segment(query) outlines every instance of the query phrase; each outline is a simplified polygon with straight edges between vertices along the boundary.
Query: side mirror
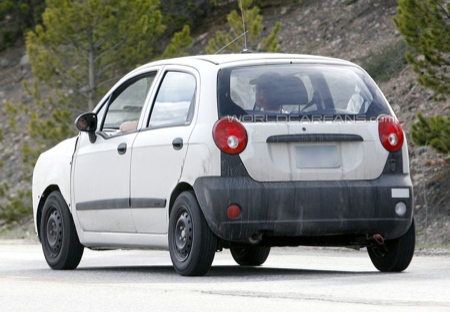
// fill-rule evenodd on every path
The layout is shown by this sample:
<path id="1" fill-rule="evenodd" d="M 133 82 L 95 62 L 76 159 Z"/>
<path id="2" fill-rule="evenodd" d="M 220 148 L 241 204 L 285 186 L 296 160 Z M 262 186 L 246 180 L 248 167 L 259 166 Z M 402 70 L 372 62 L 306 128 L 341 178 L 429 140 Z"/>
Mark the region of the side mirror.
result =
<path id="1" fill-rule="evenodd" d="M 90 142 L 95 144 L 96 138 L 96 134 L 95 134 L 97 127 L 97 116 L 95 113 L 89 112 L 88 113 L 84 113 L 76 118 L 75 122 L 75 126 L 79 131 L 88 133 Z"/>

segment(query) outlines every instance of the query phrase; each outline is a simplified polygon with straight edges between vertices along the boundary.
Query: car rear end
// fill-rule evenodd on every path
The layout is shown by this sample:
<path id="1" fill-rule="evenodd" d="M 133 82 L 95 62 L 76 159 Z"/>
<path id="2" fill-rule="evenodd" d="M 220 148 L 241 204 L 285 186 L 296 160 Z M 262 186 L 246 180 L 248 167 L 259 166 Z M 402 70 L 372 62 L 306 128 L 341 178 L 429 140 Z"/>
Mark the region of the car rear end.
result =
<path id="1" fill-rule="evenodd" d="M 329 59 L 294 58 L 255 62 L 251 66 L 228 64 L 219 71 L 217 92 L 219 117 L 212 130 L 214 141 L 221 154 L 221 176 L 207 176 L 198 178 L 194 185 L 195 193 L 210 228 L 225 243 L 258 243 L 272 246 L 293 245 L 307 245 L 366 246 L 374 240 L 395 239 L 405 234 L 411 226 L 413 215 L 413 191 L 409 171 L 407 147 L 402 128 L 381 92 L 369 76 L 359 67 L 350 63 Z M 269 78 L 265 92 L 270 93 L 274 111 L 265 110 L 258 106 L 256 92 L 263 76 Z"/>

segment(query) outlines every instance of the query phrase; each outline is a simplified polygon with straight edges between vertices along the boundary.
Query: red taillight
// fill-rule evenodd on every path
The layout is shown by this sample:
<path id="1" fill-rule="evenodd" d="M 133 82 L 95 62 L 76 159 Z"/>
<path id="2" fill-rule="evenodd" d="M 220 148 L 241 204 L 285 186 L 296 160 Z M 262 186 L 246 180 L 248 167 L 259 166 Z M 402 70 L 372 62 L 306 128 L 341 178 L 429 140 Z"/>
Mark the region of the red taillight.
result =
<path id="1" fill-rule="evenodd" d="M 216 122 L 213 128 L 213 138 L 215 143 L 220 150 L 226 153 L 231 154 L 238 154 L 242 152 L 245 148 L 248 140 L 246 131 L 243 125 L 237 120 L 229 117 L 226 117 L 221 119 Z"/>
<path id="2" fill-rule="evenodd" d="M 404 135 L 402 127 L 398 120 L 390 116 L 381 116 L 378 120 L 378 127 L 380 140 L 385 149 L 390 152 L 394 152 L 400 150 L 403 144 L 404 140 Z"/>

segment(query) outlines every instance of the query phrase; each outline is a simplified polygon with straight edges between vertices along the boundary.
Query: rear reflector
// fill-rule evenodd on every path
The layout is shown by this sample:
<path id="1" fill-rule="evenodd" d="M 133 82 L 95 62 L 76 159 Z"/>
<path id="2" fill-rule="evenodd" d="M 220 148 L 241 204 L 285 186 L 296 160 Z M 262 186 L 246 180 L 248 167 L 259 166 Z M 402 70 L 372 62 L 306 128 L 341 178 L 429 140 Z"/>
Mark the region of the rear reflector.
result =
<path id="1" fill-rule="evenodd" d="M 233 219 L 235 219 L 239 217 L 241 213 L 241 209 L 238 205 L 234 204 L 231 204 L 227 209 L 227 214 L 228 218 Z"/>

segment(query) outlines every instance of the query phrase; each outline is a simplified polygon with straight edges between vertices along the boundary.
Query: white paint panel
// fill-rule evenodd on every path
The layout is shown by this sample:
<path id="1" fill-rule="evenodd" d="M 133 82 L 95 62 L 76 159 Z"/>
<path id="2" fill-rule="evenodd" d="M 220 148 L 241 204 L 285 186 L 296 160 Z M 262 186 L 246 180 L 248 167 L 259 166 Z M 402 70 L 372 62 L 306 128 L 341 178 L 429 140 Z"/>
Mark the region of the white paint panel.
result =
<path id="1" fill-rule="evenodd" d="M 388 153 L 382 146 L 379 139 L 377 122 L 317 122 L 313 123 L 289 122 L 267 122 L 265 123 L 244 123 L 250 141 L 240 156 L 249 174 L 254 180 L 262 182 L 275 181 L 320 181 L 343 180 L 372 180 L 377 178 L 381 175 L 387 159 Z M 345 134 L 362 136 L 363 141 L 310 142 L 267 142 L 267 138 L 278 135 L 300 135 L 303 134 Z M 314 155 L 305 158 L 302 151 L 312 147 L 316 147 Z M 328 150 L 325 146 L 334 145 L 336 149 Z"/>

